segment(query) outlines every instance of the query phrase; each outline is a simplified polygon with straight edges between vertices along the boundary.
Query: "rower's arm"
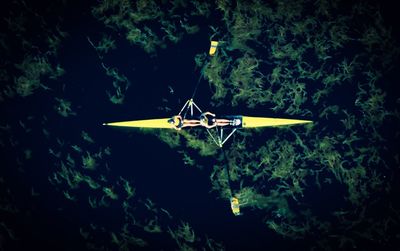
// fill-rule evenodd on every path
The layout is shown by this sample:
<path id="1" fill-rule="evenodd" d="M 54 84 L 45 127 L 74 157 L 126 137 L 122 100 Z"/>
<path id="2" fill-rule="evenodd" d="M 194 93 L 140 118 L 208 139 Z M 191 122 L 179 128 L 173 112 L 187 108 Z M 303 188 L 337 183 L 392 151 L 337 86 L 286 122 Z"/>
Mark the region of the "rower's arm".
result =
<path id="1" fill-rule="evenodd" d="M 214 117 L 215 117 L 215 114 L 210 112 L 205 112 L 202 114 L 206 115 L 210 115 Z"/>
<path id="2" fill-rule="evenodd" d="M 211 125 L 205 124 L 207 125 L 202 125 L 208 129 L 212 128 L 217 126 L 217 124 L 215 123 Z"/>

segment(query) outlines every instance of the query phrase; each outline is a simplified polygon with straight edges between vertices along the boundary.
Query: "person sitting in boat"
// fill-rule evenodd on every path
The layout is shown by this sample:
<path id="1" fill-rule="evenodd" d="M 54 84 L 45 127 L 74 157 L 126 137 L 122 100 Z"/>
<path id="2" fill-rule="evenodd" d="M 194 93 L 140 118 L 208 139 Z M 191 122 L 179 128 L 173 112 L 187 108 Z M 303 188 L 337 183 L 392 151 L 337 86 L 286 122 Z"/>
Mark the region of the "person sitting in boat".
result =
<path id="1" fill-rule="evenodd" d="M 168 124 L 169 123 L 174 126 L 174 129 L 179 130 L 180 130 L 185 127 L 191 127 L 200 126 L 201 124 L 199 120 L 195 120 L 183 119 L 181 115 L 176 115 L 174 116 L 168 120 Z"/>
<path id="2" fill-rule="evenodd" d="M 210 112 L 205 112 L 200 115 L 200 124 L 205 127 L 208 128 L 212 128 L 218 126 L 223 126 L 230 125 L 231 123 L 231 121 L 226 119 L 216 119 L 214 114 Z"/>

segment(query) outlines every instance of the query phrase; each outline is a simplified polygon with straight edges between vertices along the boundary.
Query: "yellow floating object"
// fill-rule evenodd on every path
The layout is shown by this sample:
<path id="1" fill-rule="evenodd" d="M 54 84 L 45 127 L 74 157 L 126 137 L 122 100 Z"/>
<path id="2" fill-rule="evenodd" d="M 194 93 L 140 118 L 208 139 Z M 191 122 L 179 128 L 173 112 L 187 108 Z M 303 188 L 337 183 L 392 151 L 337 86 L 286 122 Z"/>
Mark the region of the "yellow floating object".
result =
<path id="1" fill-rule="evenodd" d="M 218 41 L 211 41 L 211 43 L 209 51 L 209 55 L 212 56 L 215 54 L 218 44 Z"/>
<path id="2" fill-rule="evenodd" d="M 171 118 L 162 118 L 158 119 L 151 119 L 143 120 L 125 121 L 119 122 L 103 123 L 103 125 L 112 126 L 122 127 L 147 128 L 174 128 L 174 125 L 173 125 L 167 122 Z"/>
<path id="3" fill-rule="evenodd" d="M 231 209 L 234 215 L 236 216 L 240 215 L 240 206 L 239 201 L 236 197 L 232 197 L 231 200 Z"/>
<path id="4" fill-rule="evenodd" d="M 245 128 L 266 127 L 271 127 L 289 125 L 299 124 L 312 123 L 312 121 L 308 120 L 285 119 L 281 118 L 277 118 L 259 117 L 252 117 L 242 116 L 242 127 Z"/>

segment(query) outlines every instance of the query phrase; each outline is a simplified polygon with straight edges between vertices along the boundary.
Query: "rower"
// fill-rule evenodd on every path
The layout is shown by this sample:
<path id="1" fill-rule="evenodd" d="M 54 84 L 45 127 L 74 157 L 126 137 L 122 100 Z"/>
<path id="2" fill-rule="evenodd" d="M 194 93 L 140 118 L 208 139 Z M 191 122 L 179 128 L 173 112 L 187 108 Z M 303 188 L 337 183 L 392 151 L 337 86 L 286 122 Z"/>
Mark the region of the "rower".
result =
<path id="1" fill-rule="evenodd" d="M 226 119 L 216 119 L 214 114 L 210 112 L 205 112 L 200 115 L 200 121 L 201 125 L 207 128 L 212 128 L 218 126 L 223 126 L 230 125 L 231 123 L 231 121 Z"/>
<path id="2" fill-rule="evenodd" d="M 175 115 L 168 120 L 168 123 L 172 125 L 174 129 L 179 130 L 180 130 L 185 127 L 193 127 L 200 126 L 201 124 L 199 120 L 195 120 L 183 119 L 181 115 Z"/>

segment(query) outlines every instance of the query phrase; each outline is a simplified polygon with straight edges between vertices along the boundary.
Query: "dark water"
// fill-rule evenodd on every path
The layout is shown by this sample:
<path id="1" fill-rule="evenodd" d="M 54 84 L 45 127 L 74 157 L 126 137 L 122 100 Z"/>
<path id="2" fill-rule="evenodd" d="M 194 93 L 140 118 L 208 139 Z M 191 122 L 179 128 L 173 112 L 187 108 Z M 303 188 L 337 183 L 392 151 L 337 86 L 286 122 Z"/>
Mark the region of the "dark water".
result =
<path id="1" fill-rule="evenodd" d="M 317 187 L 315 174 L 308 174 L 301 183 L 304 189 L 301 199 L 294 199 L 279 187 L 284 179 L 263 178 L 255 182 L 252 177 L 243 175 L 240 179 L 231 181 L 231 189 L 237 191 L 244 187 L 254 187 L 272 205 L 258 204 L 243 207 L 243 215 L 236 217 L 231 213 L 229 201 L 221 196 L 222 190 L 210 191 L 215 180 L 209 178 L 215 168 L 224 171 L 220 164 L 230 162 L 219 154 L 203 157 L 186 145 L 184 136 L 180 147 L 172 148 L 156 136 L 162 132 L 145 133 L 135 130 L 104 127 L 102 122 L 164 117 L 175 115 L 191 95 L 199 80 L 195 101 L 204 110 L 210 110 L 220 114 L 237 114 L 280 117 L 304 117 L 300 114 L 290 115 L 283 108 L 274 113 L 269 109 L 271 104 L 260 100 L 257 107 L 244 104 L 233 107 L 229 101 L 214 107 L 214 87 L 195 65 L 194 55 L 208 52 L 211 31 L 208 26 L 213 25 L 226 33 L 230 32 L 214 8 L 208 18 L 187 16 L 190 6 L 176 12 L 182 18 L 200 26 L 199 32 L 184 36 L 178 43 L 166 42 L 166 48 L 157 48 L 157 54 L 146 53 L 142 48 L 127 41 L 125 28 L 107 27 L 92 15 L 91 10 L 98 2 L 76 3 L 58 2 L 26 3 L 16 1 L 5 5 L 1 33 L 7 46 L 1 49 L 2 56 L 1 145 L 0 250 L 132 250 L 141 249 L 128 237 L 133 236 L 146 240 L 145 250 L 184 250 L 187 245 L 196 250 L 213 250 L 206 244 L 209 237 L 230 250 L 399 250 L 399 238 L 400 214 L 397 193 L 399 189 L 399 160 L 394 157 L 398 153 L 399 99 L 397 84 L 398 58 L 393 59 L 392 70 L 384 72 L 377 85 L 386 93 L 384 109 L 398 115 L 389 117 L 378 131 L 384 140 L 375 144 L 381 163 L 367 166 L 367 178 L 358 182 L 365 182 L 369 192 L 363 199 L 364 204 L 349 203 L 347 183 L 336 180 L 334 174 L 324 169 L 320 177 L 322 188 Z M 336 86 L 324 102 L 313 106 L 310 95 L 320 88 L 305 80 L 309 92 L 308 101 L 301 107 L 314 113 L 305 118 L 319 122 L 312 136 L 306 136 L 303 129 L 294 129 L 309 146 L 328 135 L 338 135 L 341 127 L 338 122 L 321 118 L 320 113 L 327 104 L 336 104 L 361 117 L 361 112 L 353 107 L 358 86 L 355 78 L 352 84 Z M 43 73 L 40 82 L 51 90 L 38 86 L 31 95 L 5 95 L 8 86 L 13 86 L 17 78 L 23 75 L 16 65 L 26 58 L 44 56 L 52 67 L 60 65 L 66 73 L 54 79 Z M 292 142 L 296 140 L 294 135 L 268 128 L 246 137 L 246 149 L 251 152 L 278 134 L 281 138 L 274 145 L 277 149 L 287 141 Z M 123 104 L 113 104 L 106 93 L 116 94 L 112 84 L 115 79 L 107 75 L 102 64 L 117 71 L 129 81 L 129 88 L 124 90 L 126 82 L 118 82 L 125 97 Z M 395 11 L 390 4 L 382 4 L 381 11 L 386 25 L 393 27 L 392 34 L 394 41 L 399 34 Z M 98 54 L 88 40 L 99 42 L 103 35 L 111 36 L 118 48 L 108 53 Z M 319 170 L 325 159 L 304 160 L 301 148 L 295 145 L 297 160 L 308 166 L 295 166 L 299 169 Z M 275 230 L 266 224 L 271 219 L 278 223 L 309 228 L 292 235 Z M 195 233 L 195 240 L 186 242 L 170 233 L 182 226 L 182 222 L 187 222 Z M 295 216 L 276 213 L 280 207 L 269 196 L 272 190 L 278 190 Z M 60 42 L 56 53 L 45 53 L 49 48 L 45 41 L 57 32 L 56 27 L 68 33 Z M 270 53 L 269 45 L 274 39 L 266 37 L 262 42 L 268 45 L 255 54 L 266 61 L 265 75 L 269 74 L 275 62 L 261 53 Z M 232 153 L 244 137 L 237 134 L 226 146 L 227 156 L 236 157 Z M 69 101 L 74 114 L 61 116 L 57 99 Z M 363 139 L 357 149 L 374 145 L 369 140 L 371 131 L 358 131 Z M 376 172 L 381 179 L 380 189 L 370 189 L 370 176 Z M 95 169 L 84 168 L 83 159 L 97 154 Z M 242 149 L 238 154 L 237 160 L 260 162 L 256 154 L 249 158 Z M 163 232 L 152 233 L 144 228 L 154 219 Z M 25 17 L 24 30 L 12 30 L 10 24 L 19 22 L 17 17 Z M 201 168 L 184 164 L 183 154 L 190 155 Z M 135 191 L 135 196 L 128 198 L 124 186 L 125 179 Z M 341 52 L 350 57 L 360 48 L 350 45 Z M 244 55 L 243 50 L 226 50 L 230 57 L 238 58 Z M 345 3 L 336 11 L 338 16 L 347 14 L 346 6 L 354 3 Z M 104 188 L 110 188 L 118 195 L 117 199 L 108 198 Z M 92 189 L 87 181 L 77 182 L 79 178 L 95 181 L 100 186 Z M 317 68 L 319 62 L 313 57 L 304 59 Z M 333 211 L 343 211 L 344 218 L 333 216 Z M 346 151 L 338 146 L 330 151 L 338 150 L 345 157 Z M 158 30 L 158 23 L 150 23 L 148 28 Z M 82 132 L 87 133 L 94 142 L 84 139 Z M 97 200 L 97 208 L 90 205 L 90 200 Z M 232 13 L 239 4 L 231 3 Z M 308 208 L 313 212 L 309 215 L 302 214 Z M 80 146 L 81 152 L 74 150 L 71 146 Z M 333 59 L 329 62 L 334 68 L 337 62 Z M 120 240 L 112 242 L 113 233 Z M 107 146 L 112 150 L 110 155 L 106 153 Z M 31 42 L 22 47 L 24 39 Z M 68 165 L 68 159 L 73 159 L 74 164 Z M 307 0 L 304 6 L 313 6 Z M 171 218 L 161 209 L 168 210 Z M 225 88 L 238 88 L 230 84 Z M 321 23 L 327 20 L 315 18 Z M 331 118 L 344 119 L 338 115 Z"/>

